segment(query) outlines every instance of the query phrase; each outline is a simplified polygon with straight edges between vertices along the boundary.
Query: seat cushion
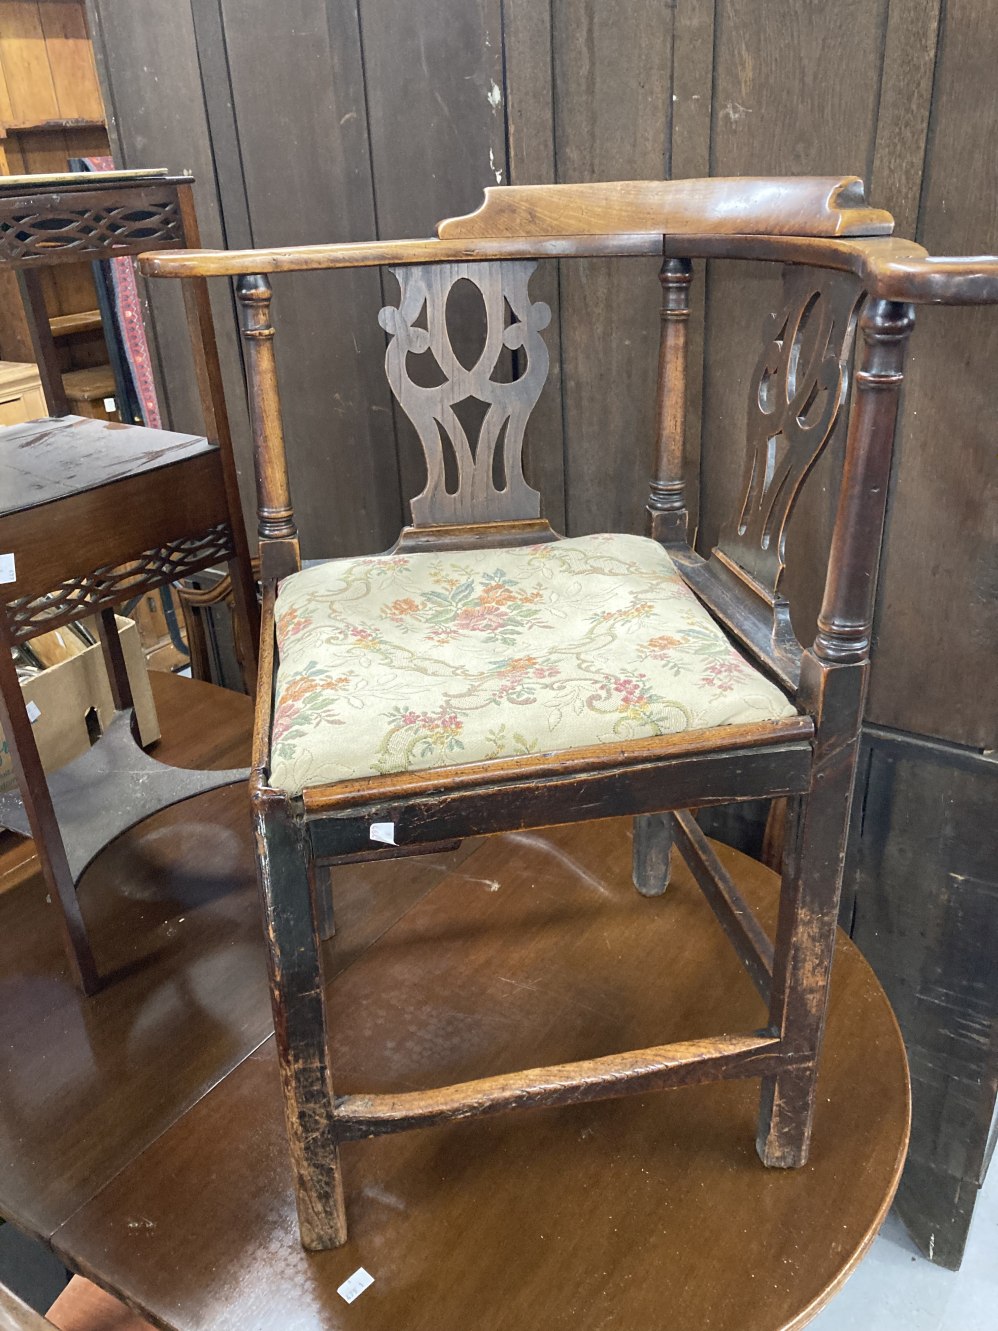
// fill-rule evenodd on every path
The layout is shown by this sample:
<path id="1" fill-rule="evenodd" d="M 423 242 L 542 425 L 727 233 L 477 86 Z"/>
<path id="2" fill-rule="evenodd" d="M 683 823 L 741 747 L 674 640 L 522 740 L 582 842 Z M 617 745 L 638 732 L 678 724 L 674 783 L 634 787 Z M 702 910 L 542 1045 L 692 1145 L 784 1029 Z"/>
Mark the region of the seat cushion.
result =
<path id="1" fill-rule="evenodd" d="M 346 779 L 447 766 L 533 753 L 544 754 L 688 730 L 782 718 L 796 714 L 784 695 L 738 653 L 684 583 L 668 555 L 655 541 L 631 535 L 603 534 L 503 550 L 403 554 L 336 560 L 297 573 L 282 582 L 275 608 L 279 658 L 271 769 L 272 784 L 292 793 Z"/>

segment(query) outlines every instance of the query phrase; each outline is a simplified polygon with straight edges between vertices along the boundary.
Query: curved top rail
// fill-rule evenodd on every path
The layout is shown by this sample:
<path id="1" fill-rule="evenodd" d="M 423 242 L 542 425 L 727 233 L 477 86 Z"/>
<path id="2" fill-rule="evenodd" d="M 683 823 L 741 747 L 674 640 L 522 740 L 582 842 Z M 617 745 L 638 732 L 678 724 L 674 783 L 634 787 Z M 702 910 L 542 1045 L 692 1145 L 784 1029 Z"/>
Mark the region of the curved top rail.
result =
<path id="1" fill-rule="evenodd" d="M 890 221 L 889 214 L 859 208 L 863 188 L 857 179 L 792 178 L 787 180 L 731 180 L 672 182 L 626 182 L 610 185 L 504 187 L 486 190 L 486 201 L 478 212 L 439 224 L 440 238 L 279 247 L 251 250 L 165 250 L 140 256 L 140 269 L 148 276 L 181 278 L 248 275 L 386 265 L 395 266 L 473 261 L 633 255 L 748 258 L 809 265 L 856 273 L 872 296 L 901 301 L 960 305 L 998 303 L 998 256 L 934 257 L 914 242 L 884 234 L 788 233 L 771 211 L 784 186 L 801 207 L 800 186 L 838 209 L 838 226 L 850 226 L 846 209 Z M 488 215 L 497 219 L 500 203 L 507 222 L 517 213 L 521 229 L 513 234 L 471 235 Z M 686 197 L 683 216 L 674 205 L 650 204 L 653 195 L 664 200 L 666 187 L 674 198 Z M 553 197 L 567 200 L 559 220 L 544 211 Z M 715 212 L 705 221 L 704 201 L 716 183 Z M 748 187 L 740 213 L 734 201 L 734 185 Z M 563 227 L 562 234 L 529 232 L 529 227 Z M 687 201 L 699 197 L 699 213 Z M 598 217 L 591 201 L 599 197 Z M 606 230 L 581 230 L 599 225 Z"/>
<path id="2" fill-rule="evenodd" d="M 666 256 L 743 258 L 800 264 L 856 273 L 872 297 L 922 304 L 969 305 L 998 303 L 998 256 L 933 256 L 915 242 L 895 237 L 875 237 L 859 239 L 753 236 L 726 237 L 705 235 L 680 237 L 664 236 L 663 252 Z"/>
<path id="3" fill-rule="evenodd" d="M 613 234 L 619 232 L 747 234 L 821 236 L 889 235 L 895 226 L 890 213 L 867 206 L 863 182 L 857 177 L 799 177 L 745 177 L 488 187 L 482 205 L 471 214 L 442 221 L 436 230 L 440 239 L 493 239 L 503 237 L 558 237 Z"/>

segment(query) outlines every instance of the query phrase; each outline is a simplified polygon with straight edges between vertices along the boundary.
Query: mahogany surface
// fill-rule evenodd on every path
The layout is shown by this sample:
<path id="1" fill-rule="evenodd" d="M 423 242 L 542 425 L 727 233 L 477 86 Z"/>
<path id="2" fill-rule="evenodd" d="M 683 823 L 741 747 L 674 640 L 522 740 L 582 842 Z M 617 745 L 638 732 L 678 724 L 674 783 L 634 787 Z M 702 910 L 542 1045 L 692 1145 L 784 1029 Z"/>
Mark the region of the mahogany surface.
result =
<path id="1" fill-rule="evenodd" d="M 875 1234 L 894 1190 L 907 1139 L 908 1095 L 903 1046 L 881 989 L 856 949 L 840 935 L 811 1159 L 801 1170 L 765 1170 L 754 1153 L 755 1082 L 725 1083 L 449 1126 L 345 1145 L 351 1240 L 338 1250 L 312 1255 L 300 1249 L 270 1021 L 245 793 L 229 788 L 160 814 L 109 848 L 84 879 L 100 959 L 131 971 L 90 1001 L 76 993 L 43 911 L 40 880 L 24 876 L 0 898 L 0 1009 L 15 1050 L 0 1070 L 3 1135 L 0 1212 L 51 1241 L 64 1260 L 168 1328 L 431 1327 L 436 1331 L 595 1326 L 756 1331 L 802 1326 L 844 1278 Z M 631 886 L 629 825 L 621 820 L 498 837 L 451 855 L 342 867 L 337 872 L 336 936 L 324 951 L 340 1090 L 407 1089 L 736 1027 L 763 1025 L 766 1010 L 685 868 L 677 865 L 664 897 L 644 899 Z M 245 762 L 249 699 L 165 675 L 155 680 L 167 758 L 199 765 Z M 723 847 L 721 860 L 770 929 L 778 880 L 763 867 Z M 376 1280 L 349 1308 L 334 1291 L 361 1264 Z"/>
<path id="2" fill-rule="evenodd" d="M 225 788 L 161 812 L 112 844 L 85 873 L 79 889 L 100 967 L 114 980 L 89 999 L 74 989 L 36 860 L 23 863 L 24 842 L 11 838 L 0 865 L 0 904 L 0 1021 L 5 1036 L 0 1071 L 0 1213 L 43 1239 L 272 1032 L 245 786 Z M 164 736 L 151 752 L 163 761 L 194 768 L 223 769 L 248 762 L 252 704 L 247 696 L 154 671 L 150 676 Z M 414 864 L 391 897 L 371 893 L 393 879 L 390 868 L 340 871 L 337 938 L 325 955 L 330 974 L 441 876 L 433 858 Z"/>
<path id="3" fill-rule="evenodd" d="M 0 513 L 6 515 L 48 503 L 195 456 L 200 453 L 218 451 L 206 438 L 117 422 L 70 416 L 7 427 L 0 435 Z"/>

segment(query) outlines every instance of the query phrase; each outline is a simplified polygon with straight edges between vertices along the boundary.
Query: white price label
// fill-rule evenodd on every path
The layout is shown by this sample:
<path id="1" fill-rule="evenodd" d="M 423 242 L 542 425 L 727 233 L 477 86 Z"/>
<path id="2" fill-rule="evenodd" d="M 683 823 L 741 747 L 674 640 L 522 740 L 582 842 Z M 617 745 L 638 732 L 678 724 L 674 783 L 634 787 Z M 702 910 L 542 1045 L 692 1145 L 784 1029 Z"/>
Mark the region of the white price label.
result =
<path id="1" fill-rule="evenodd" d="M 37 704 L 32 700 L 28 700 L 24 708 L 30 722 L 34 723 L 41 716 L 41 711 Z"/>
<path id="2" fill-rule="evenodd" d="M 361 1294 L 374 1282 L 374 1277 L 362 1267 L 356 1270 L 351 1276 L 338 1287 L 337 1292 L 349 1305 Z"/>
<path id="3" fill-rule="evenodd" d="M 16 568 L 15 557 L 13 553 L 4 553 L 0 555 L 0 584 L 12 583 L 16 581 Z"/>
<path id="4" fill-rule="evenodd" d="M 393 846 L 397 844 L 395 840 L 395 822 L 376 822 L 371 825 L 370 830 L 370 840 Z"/>

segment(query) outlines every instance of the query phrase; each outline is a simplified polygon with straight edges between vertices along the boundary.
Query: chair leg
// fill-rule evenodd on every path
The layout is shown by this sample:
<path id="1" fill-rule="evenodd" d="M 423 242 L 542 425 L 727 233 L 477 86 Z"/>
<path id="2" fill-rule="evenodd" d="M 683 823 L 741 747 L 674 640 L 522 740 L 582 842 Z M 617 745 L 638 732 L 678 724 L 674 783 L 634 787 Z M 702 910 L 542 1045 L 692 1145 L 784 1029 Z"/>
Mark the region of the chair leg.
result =
<path id="1" fill-rule="evenodd" d="M 824 1029 L 839 907 L 849 803 L 849 786 L 833 781 L 834 789 L 817 790 L 789 803 L 770 1007 L 771 1024 L 794 1059 L 794 1065 L 762 1081 L 757 1149 L 764 1164 L 777 1167 L 799 1167 L 807 1162 L 813 1121 L 819 1053 Z"/>
<path id="2" fill-rule="evenodd" d="M 277 1049 L 293 1168 L 301 1243 L 309 1251 L 341 1246 L 348 1238 L 334 1113 L 334 1097 L 328 1048 L 320 954 L 311 883 L 310 852 L 304 827 L 292 814 L 288 801 L 276 795 L 256 796 L 254 817 Z"/>
<path id="3" fill-rule="evenodd" d="M 673 835 L 672 815 L 668 812 L 634 816 L 633 823 L 632 875 L 634 884 L 639 893 L 646 896 L 661 896 L 668 886 Z"/>
<path id="4" fill-rule="evenodd" d="M 333 888 L 333 867 L 323 868 L 313 864 L 312 873 L 313 897 L 319 940 L 326 942 L 336 934 Z"/>

